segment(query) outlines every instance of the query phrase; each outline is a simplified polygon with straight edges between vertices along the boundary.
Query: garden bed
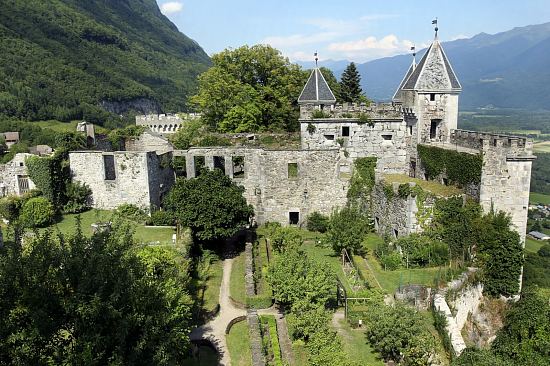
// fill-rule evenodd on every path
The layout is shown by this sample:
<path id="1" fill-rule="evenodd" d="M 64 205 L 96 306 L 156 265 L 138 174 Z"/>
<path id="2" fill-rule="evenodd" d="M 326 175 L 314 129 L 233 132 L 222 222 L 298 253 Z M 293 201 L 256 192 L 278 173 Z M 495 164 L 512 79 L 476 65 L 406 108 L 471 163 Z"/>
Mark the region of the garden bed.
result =
<path id="1" fill-rule="evenodd" d="M 260 330 L 262 338 L 262 344 L 265 358 L 267 366 L 283 366 L 281 351 L 279 343 L 277 329 L 276 320 L 274 316 L 270 315 L 259 316 L 260 320 Z"/>

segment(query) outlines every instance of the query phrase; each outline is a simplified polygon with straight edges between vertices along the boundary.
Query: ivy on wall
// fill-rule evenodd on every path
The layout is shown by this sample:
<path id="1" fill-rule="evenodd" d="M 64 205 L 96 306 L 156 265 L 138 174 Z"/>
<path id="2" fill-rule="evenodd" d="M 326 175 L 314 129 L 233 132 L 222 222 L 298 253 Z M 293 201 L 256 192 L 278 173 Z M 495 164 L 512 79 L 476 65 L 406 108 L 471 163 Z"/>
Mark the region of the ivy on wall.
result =
<path id="1" fill-rule="evenodd" d="M 42 193 L 44 197 L 51 201 L 55 207 L 60 207 L 66 202 L 66 187 L 70 180 L 70 171 L 67 160 L 65 158 L 65 154 L 61 153 L 57 153 L 50 157 L 44 157 L 32 156 L 26 159 L 27 170 L 30 178 Z"/>
<path id="2" fill-rule="evenodd" d="M 436 147 L 423 145 L 418 145 L 417 149 L 421 163 L 426 173 L 427 179 L 434 179 L 444 172 L 451 184 L 456 184 L 463 187 L 472 184 L 479 184 L 481 180 L 481 176 L 483 159 L 481 154 L 474 155 Z"/>
<path id="3" fill-rule="evenodd" d="M 364 157 L 355 159 L 354 164 L 354 172 L 350 182 L 350 186 L 347 193 L 348 200 L 353 201 L 366 198 L 369 198 L 370 194 L 375 183 L 375 170 L 377 161 L 377 157 Z"/>

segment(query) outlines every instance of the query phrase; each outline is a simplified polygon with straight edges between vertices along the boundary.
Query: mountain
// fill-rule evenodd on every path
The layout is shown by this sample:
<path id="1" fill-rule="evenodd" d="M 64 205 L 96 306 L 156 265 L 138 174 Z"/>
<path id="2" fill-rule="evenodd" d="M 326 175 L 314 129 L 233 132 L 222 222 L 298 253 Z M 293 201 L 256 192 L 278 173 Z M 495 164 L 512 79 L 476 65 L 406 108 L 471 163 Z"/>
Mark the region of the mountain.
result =
<path id="1" fill-rule="evenodd" d="M 0 0 L 1 13 L 0 24 L 0 114 L 31 120 L 55 119 L 64 121 L 83 118 L 96 122 L 104 121 L 110 114 L 122 114 L 132 111 L 139 113 L 158 112 L 173 112 L 186 110 L 187 97 L 196 89 L 196 77 L 210 66 L 210 58 L 197 43 L 184 35 L 161 13 L 155 0 Z"/>
<path id="2" fill-rule="evenodd" d="M 460 101 L 462 108 L 474 108 L 492 105 L 496 107 L 542 109 L 550 109 L 550 23 L 515 28 L 511 30 L 493 35 L 481 33 L 469 39 L 462 39 L 444 43 L 443 47 L 463 87 Z M 368 96 L 376 100 L 390 100 L 411 63 L 411 55 L 401 55 L 392 57 L 374 60 L 357 66 L 362 76 L 363 88 Z M 421 50 L 417 56 L 418 62 L 426 50 Z M 338 74 L 339 70 L 334 69 L 334 73 Z"/>

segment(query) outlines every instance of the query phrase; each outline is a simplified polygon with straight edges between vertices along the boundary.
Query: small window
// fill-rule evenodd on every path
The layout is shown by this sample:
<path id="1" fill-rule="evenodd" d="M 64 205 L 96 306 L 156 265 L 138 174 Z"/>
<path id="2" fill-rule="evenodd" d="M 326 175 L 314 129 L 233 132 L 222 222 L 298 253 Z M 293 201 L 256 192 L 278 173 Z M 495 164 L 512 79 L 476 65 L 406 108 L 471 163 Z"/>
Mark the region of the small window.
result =
<path id="1" fill-rule="evenodd" d="M 438 120 L 431 120 L 430 131 L 430 139 L 436 139 L 439 125 L 441 121 L 442 120 L 436 119 Z"/>
<path id="2" fill-rule="evenodd" d="M 408 127 L 408 135 L 411 136 L 412 136 L 413 132 L 413 126 L 411 125 L 409 126 Z"/>
<path id="3" fill-rule="evenodd" d="M 430 101 L 435 101 L 435 93 L 430 93 Z"/>
<path id="4" fill-rule="evenodd" d="M 382 137 L 384 140 L 388 141 L 392 140 L 392 135 L 386 134 L 387 135 L 382 135 Z"/>
<path id="5" fill-rule="evenodd" d="M 233 177 L 236 178 L 244 178 L 245 173 L 244 156 L 233 156 L 232 158 L 233 172 Z"/>
<path id="6" fill-rule="evenodd" d="M 299 223 L 300 216 L 299 212 L 289 212 L 289 224 L 292 225 L 298 225 Z"/>
<path id="7" fill-rule="evenodd" d="M 172 166 L 174 170 L 176 177 L 187 177 L 186 168 L 186 157 L 184 156 L 174 156 L 172 160 Z"/>
<path id="8" fill-rule="evenodd" d="M 325 139 L 331 141 L 333 141 L 335 137 L 334 135 L 324 135 Z"/>
<path id="9" fill-rule="evenodd" d="M 23 167 L 24 165 L 23 161 L 22 163 L 21 161 L 19 164 L 20 167 Z"/>
<path id="10" fill-rule="evenodd" d="M 225 168 L 225 158 L 222 156 L 215 156 L 213 157 L 214 169 L 218 169 L 222 171 L 224 175 L 225 173 L 226 175 Z"/>
<path id="11" fill-rule="evenodd" d="M 493 139 L 492 143 L 493 141 L 493 146 L 496 147 L 497 145 L 497 139 L 495 139 L 497 138 Z"/>
<path id="12" fill-rule="evenodd" d="M 298 176 L 298 164 L 296 163 L 288 163 L 287 169 L 288 173 L 288 178 L 290 179 L 299 177 Z"/>
<path id="13" fill-rule="evenodd" d="M 195 171 L 195 176 L 199 176 L 202 170 L 205 169 L 205 157 L 203 156 L 195 156 L 193 157 L 194 161 Z"/>
<path id="14" fill-rule="evenodd" d="M 375 219 L 375 230 L 379 230 L 380 224 L 380 218 L 376 216 Z"/>
<path id="15" fill-rule="evenodd" d="M 397 229 L 393 229 L 393 232 L 394 238 L 398 238 L 399 236 L 399 231 Z"/>
<path id="16" fill-rule="evenodd" d="M 442 184 L 446 186 L 450 185 L 449 184 L 448 179 L 446 178 L 442 178 Z"/>
<path id="17" fill-rule="evenodd" d="M 116 180 L 116 173 L 115 168 L 114 155 L 104 155 L 103 158 L 104 166 L 105 180 Z"/>
<path id="18" fill-rule="evenodd" d="M 345 137 L 349 137 L 350 135 L 350 127 L 346 126 L 343 126 L 342 129 L 342 136 Z"/>

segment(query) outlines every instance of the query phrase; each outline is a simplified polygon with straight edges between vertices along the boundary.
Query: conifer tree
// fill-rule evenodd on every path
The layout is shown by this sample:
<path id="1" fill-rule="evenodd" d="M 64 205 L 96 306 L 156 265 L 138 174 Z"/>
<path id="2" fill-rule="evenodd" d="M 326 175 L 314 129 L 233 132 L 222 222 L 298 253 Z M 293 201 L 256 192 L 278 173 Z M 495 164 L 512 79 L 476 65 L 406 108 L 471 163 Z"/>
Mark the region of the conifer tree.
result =
<path id="1" fill-rule="evenodd" d="M 341 78 L 340 85 L 340 95 L 343 102 L 355 102 L 360 100 L 362 95 L 362 90 L 360 84 L 361 78 L 355 64 L 352 61 L 347 67 L 343 73 Z"/>

